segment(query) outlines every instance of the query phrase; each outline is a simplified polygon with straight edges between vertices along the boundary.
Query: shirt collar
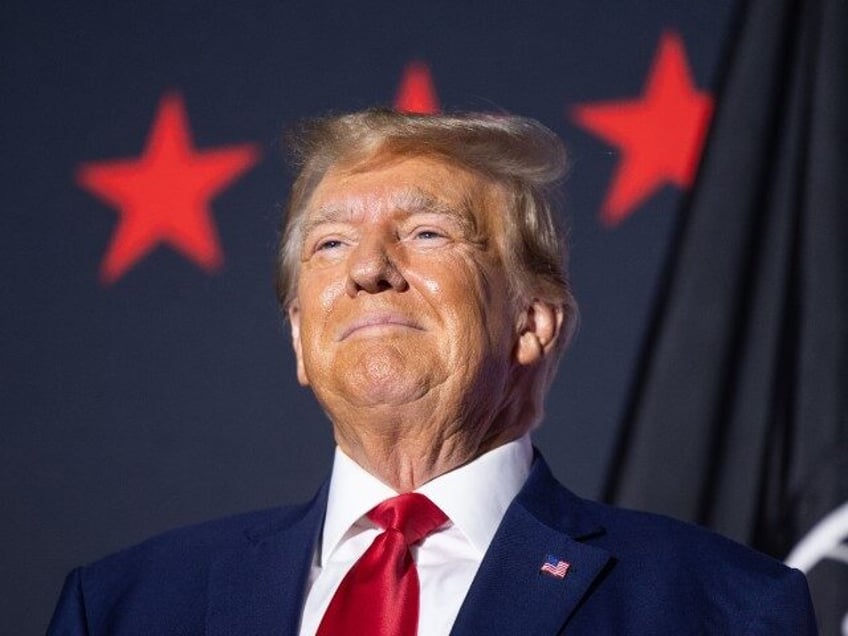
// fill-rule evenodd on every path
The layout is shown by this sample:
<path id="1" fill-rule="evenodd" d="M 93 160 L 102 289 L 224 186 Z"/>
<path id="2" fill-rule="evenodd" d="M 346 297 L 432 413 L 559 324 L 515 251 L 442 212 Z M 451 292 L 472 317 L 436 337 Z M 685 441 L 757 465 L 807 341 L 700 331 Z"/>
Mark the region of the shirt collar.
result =
<path id="1" fill-rule="evenodd" d="M 327 512 L 325 516 L 320 555 L 320 566 L 325 566 L 329 558 L 350 528 L 371 509 L 382 501 L 398 494 L 391 488 L 367 472 L 336 446 L 328 496 Z"/>
<path id="2" fill-rule="evenodd" d="M 431 499 L 463 534 L 482 558 L 493 538 L 506 510 L 525 482 L 532 463 L 533 452 L 529 434 L 501 446 L 482 455 L 471 462 L 431 480 L 416 490 Z M 340 449 L 336 447 L 330 484 L 320 555 L 320 566 L 324 565 L 351 527 L 379 502 L 399 494 L 363 469 Z"/>

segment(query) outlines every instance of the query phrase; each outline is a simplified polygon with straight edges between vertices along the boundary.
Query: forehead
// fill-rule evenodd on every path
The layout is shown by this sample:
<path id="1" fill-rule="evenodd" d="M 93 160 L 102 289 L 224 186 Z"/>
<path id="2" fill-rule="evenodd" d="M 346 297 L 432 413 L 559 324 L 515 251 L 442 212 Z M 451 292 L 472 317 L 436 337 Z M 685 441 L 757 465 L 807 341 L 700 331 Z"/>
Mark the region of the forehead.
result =
<path id="1" fill-rule="evenodd" d="M 483 175 L 445 160 L 424 156 L 396 157 L 349 166 L 333 166 L 327 171 L 311 196 L 305 211 L 307 217 L 335 216 L 339 214 L 354 215 L 385 212 L 390 210 L 466 213 L 476 216 L 485 215 L 490 207 L 488 199 L 497 188 Z"/>

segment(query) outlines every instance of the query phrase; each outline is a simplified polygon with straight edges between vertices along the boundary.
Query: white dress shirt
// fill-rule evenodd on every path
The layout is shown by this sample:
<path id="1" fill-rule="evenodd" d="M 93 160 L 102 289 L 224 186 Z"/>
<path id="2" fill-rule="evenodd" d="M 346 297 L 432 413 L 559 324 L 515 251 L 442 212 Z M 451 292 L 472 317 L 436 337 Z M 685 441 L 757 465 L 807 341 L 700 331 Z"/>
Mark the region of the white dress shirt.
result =
<path id="1" fill-rule="evenodd" d="M 508 506 L 526 481 L 532 461 L 533 452 L 529 434 L 486 453 L 468 464 L 433 479 L 416 490 L 430 499 L 448 516 L 449 521 L 410 550 L 417 565 L 421 591 L 418 632 L 419 636 L 436 636 L 449 634 L 467 592 Z M 322 535 L 316 550 L 308 583 L 300 631 L 301 636 L 313 636 L 342 578 L 382 531 L 364 515 L 377 504 L 399 494 L 357 465 L 341 449 L 336 448 Z"/>

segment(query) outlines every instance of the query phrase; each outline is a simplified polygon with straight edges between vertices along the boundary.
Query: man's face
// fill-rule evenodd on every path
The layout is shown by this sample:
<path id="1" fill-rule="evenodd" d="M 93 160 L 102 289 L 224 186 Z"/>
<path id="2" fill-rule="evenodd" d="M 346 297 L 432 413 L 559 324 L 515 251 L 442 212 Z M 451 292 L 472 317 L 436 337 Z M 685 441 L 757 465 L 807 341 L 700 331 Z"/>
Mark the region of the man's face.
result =
<path id="1" fill-rule="evenodd" d="M 500 259 L 505 198 L 502 189 L 480 175 L 445 162 L 425 157 L 400 157 L 360 171 L 332 168 L 318 185 L 305 212 L 297 295 L 289 310 L 300 383 L 310 386 L 334 420 L 348 407 L 400 407 L 435 395 L 447 411 L 467 412 L 467 403 L 504 389 L 517 338 L 516 317 L 510 303 L 507 278 Z"/>

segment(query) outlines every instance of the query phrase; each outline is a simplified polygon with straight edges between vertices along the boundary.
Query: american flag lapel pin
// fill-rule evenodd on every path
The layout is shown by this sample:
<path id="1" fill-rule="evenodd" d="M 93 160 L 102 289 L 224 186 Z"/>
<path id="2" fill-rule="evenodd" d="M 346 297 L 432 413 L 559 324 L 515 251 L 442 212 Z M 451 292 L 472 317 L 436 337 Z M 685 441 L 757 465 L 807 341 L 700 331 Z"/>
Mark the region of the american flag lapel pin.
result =
<path id="1" fill-rule="evenodd" d="M 552 555 L 547 555 L 540 569 L 540 573 L 544 573 L 555 578 L 562 579 L 565 577 L 570 567 L 570 563 L 562 560 Z"/>

